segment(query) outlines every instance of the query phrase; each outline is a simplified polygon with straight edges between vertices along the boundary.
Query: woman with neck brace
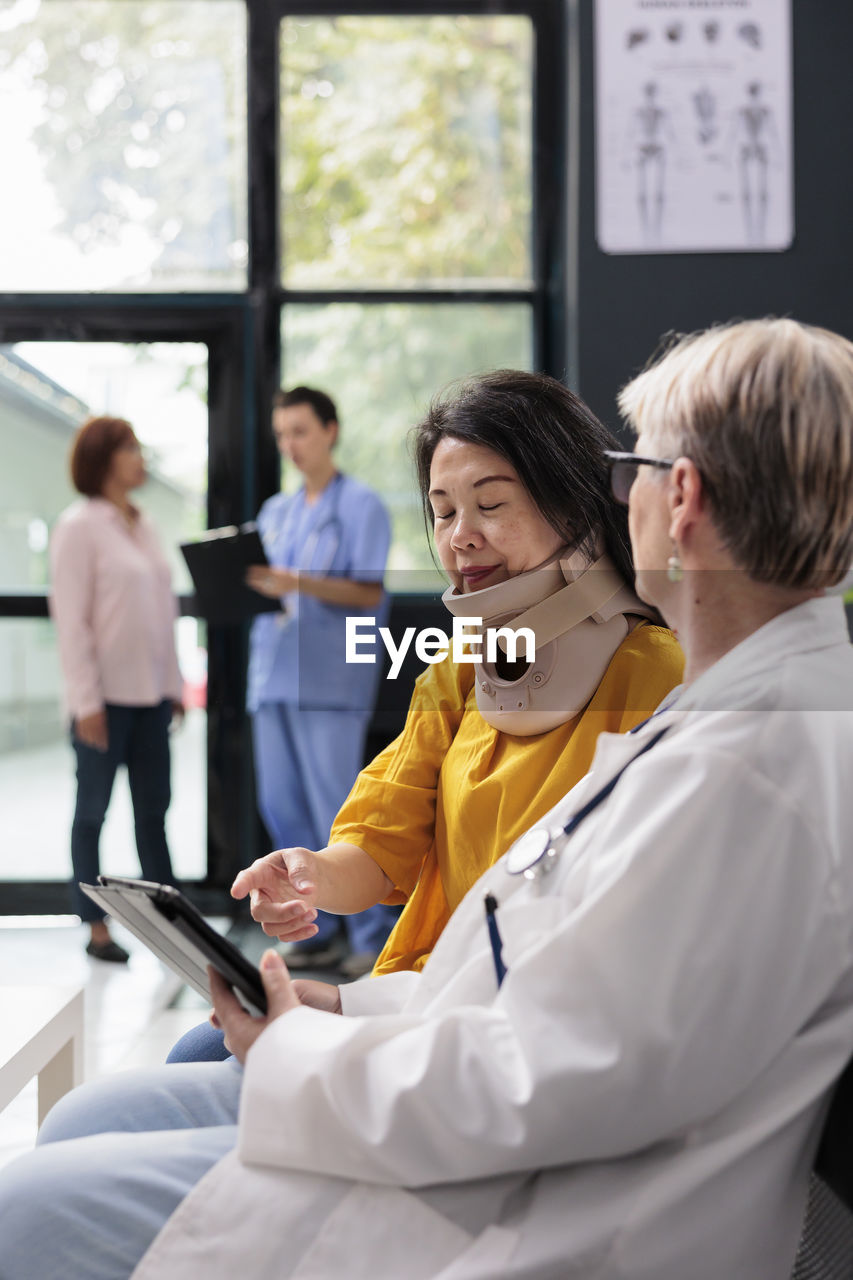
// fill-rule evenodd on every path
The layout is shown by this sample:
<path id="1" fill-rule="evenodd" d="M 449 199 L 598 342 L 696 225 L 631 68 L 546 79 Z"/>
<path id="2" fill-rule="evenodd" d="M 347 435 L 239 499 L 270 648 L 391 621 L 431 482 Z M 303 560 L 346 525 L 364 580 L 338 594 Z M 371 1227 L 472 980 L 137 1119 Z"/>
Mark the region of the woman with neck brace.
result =
<path id="1" fill-rule="evenodd" d="M 526 629 L 535 633 L 535 660 L 527 664 L 523 640 L 512 664 L 498 642 L 496 663 L 454 662 L 451 657 L 427 668 L 417 681 L 404 730 L 359 776 L 333 827 L 326 850 L 279 849 L 241 872 L 231 889 L 235 897 L 251 896 L 252 914 L 270 935 L 289 942 L 311 937 L 316 908 L 347 914 L 381 901 L 406 904 L 373 973 L 422 968 L 450 915 L 473 883 L 589 769 L 599 732 L 626 732 L 646 718 L 681 678 L 682 656 L 676 640 L 634 594 L 625 513 L 612 499 L 604 452 L 615 441 L 582 401 L 556 380 L 540 375 L 505 369 L 474 379 L 435 402 L 414 435 L 420 490 L 439 561 L 451 581 L 443 600 L 455 618 L 481 618 L 486 628 Z"/>

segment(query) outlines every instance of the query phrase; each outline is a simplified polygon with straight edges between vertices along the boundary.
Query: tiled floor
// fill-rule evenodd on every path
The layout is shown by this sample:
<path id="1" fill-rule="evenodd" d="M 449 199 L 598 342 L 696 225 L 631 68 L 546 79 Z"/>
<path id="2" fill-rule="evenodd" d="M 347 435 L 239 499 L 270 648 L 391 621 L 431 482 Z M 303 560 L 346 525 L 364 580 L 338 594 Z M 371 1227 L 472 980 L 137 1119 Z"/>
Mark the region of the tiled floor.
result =
<path id="1" fill-rule="evenodd" d="M 73 918 L 28 923 L 11 917 L 0 918 L 0 983 L 12 985 L 45 984 L 55 981 L 65 986 L 85 986 L 85 1079 L 92 1079 L 109 1072 L 162 1063 L 172 1045 L 183 1032 L 206 1018 L 207 1006 L 200 996 L 189 990 L 140 943 L 117 925 L 113 929 L 116 938 L 132 953 L 128 966 L 91 961 L 83 951 L 89 932 Z M 33 1145 L 36 1129 L 36 1089 L 34 1081 L 0 1115 L 0 1165 Z M 217 927 L 226 929 L 228 921 L 211 921 Z"/>

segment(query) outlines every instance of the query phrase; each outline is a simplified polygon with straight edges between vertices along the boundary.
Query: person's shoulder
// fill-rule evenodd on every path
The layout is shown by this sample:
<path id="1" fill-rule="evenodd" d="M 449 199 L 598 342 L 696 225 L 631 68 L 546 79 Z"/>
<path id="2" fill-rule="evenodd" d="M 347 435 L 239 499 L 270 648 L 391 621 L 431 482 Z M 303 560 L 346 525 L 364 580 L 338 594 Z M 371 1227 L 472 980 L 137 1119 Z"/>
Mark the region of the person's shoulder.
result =
<path id="1" fill-rule="evenodd" d="M 342 474 L 341 481 L 342 489 L 347 501 L 360 506 L 365 505 L 375 509 L 385 510 L 385 505 L 377 492 L 365 483 L 347 474 Z"/>
<path id="2" fill-rule="evenodd" d="M 53 530 L 53 537 L 73 537 L 78 536 L 100 523 L 102 516 L 100 509 L 100 504 L 97 500 L 84 497 L 79 497 L 60 513 L 55 522 Z"/>
<path id="3" fill-rule="evenodd" d="M 618 652 L 625 655 L 640 657 L 669 658 L 683 665 L 683 653 L 676 637 L 672 631 L 665 626 L 643 621 L 630 632 L 620 646 Z"/>
<path id="4" fill-rule="evenodd" d="M 71 502 L 59 515 L 56 522 L 57 525 L 64 525 L 70 523 L 85 521 L 91 518 L 93 513 L 97 514 L 99 504 L 96 499 L 80 496 Z"/>
<path id="5" fill-rule="evenodd" d="M 361 480 L 348 473 L 342 472 L 339 475 L 339 482 L 341 486 L 348 494 L 357 495 L 369 495 L 375 498 L 377 495 L 371 487 Z"/>
<path id="6" fill-rule="evenodd" d="M 268 497 L 262 504 L 259 510 L 257 520 L 259 522 L 273 518 L 291 504 L 296 495 L 292 493 L 279 492 Z"/>
<path id="7" fill-rule="evenodd" d="M 683 678 L 684 656 L 677 638 L 667 627 L 644 621 L 634 628 L 622 642 L 614 655 L 613 665 L 624 670 L 643 674 L 658 673 L 662 681 L 675 685 Z"/>
<path id="8" fill-rule="evenodd" d="M 90 564 L 99 547 L 108 542 L 110 530 L 105 521 L 105 513 L 100 510 L 101 504 L 99 500 L 83 497 L 76 500 L 59 515 L 50 533 L 49 552 L 52 575 L 59 572 L 64 575 L 72 564 L 79 566 Z"/>
<path id="9" fill-rule="evenodd" d="M 297 494 L 280 491 L 267 498 L 262 504 L 260 510 L 261 512 L 275 509 L 286 506 L 293 501 Z"/>

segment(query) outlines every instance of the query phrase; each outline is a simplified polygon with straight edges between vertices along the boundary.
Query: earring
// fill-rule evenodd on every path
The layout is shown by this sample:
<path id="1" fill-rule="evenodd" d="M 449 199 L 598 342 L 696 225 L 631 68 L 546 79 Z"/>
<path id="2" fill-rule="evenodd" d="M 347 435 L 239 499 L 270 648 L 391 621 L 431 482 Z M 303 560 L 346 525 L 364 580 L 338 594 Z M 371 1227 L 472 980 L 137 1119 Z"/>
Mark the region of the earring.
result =
<path id="1" fill-rule="evenodd" d="M 683 577 L 683 568 L 677 548 L 673 543 L 673 552 L 667 562 L 667 576 L 669 581 L 675 583 L 680 582 Z"/>

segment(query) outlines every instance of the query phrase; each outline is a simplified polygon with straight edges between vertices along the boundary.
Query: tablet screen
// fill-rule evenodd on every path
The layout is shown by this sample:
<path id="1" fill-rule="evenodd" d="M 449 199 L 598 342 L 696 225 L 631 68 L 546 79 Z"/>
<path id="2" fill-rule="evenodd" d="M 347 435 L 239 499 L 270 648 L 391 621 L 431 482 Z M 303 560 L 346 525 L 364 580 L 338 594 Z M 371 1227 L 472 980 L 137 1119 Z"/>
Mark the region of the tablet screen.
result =
<path id="1" fill-rule="evenodd" d="M 259 971 L 229 940 L 216 932 L 186 897 L 174 887 L 145 881 L 100 875 L 98 886 L 81 884 L 80 888 L 114 918 L 120 922 L 189 985 L 206 999 L 211 1000 L 207 972 L 208 964 L 212 965 L 226 980 L 251 1013 L 266 1014 L 266 998 Z"/>

